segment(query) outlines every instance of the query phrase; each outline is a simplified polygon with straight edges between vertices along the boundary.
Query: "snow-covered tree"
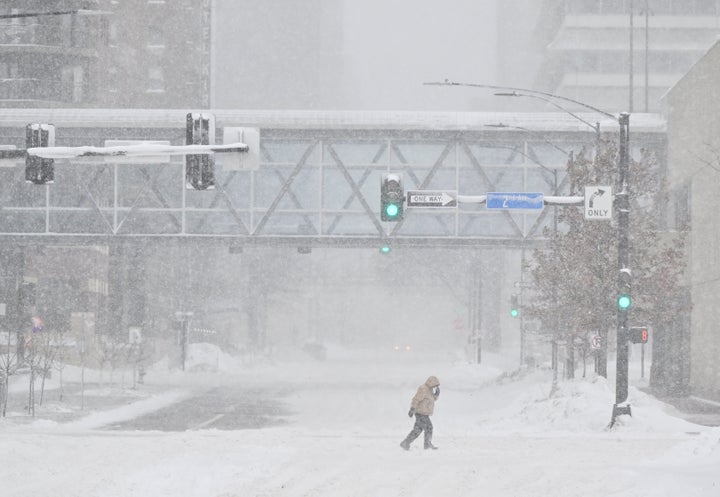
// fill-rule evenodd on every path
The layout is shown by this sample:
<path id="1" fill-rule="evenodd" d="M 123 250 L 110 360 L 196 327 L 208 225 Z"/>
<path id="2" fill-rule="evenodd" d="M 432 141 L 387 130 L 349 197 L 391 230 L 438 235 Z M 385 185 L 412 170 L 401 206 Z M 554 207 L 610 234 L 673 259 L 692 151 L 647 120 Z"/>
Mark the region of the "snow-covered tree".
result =
<path id="1" fill-rule="evenodd" d="M 528 308 L 528 314 L 539 319 L 544 329 L 570 344 L 584 341 L 590 332 L 599 333 L 606 345 L 609 332 L 617 328 L 618 262 L 618 233 L 616 212 L 611 221 L 585 221 L 582 209 L 577 207 L 563 207 L 558 210 L 559 229 L 546 231 L 550 241 L 548 249 L 535 251 L 532 273 L 537 293 L 533 303 Z M 661 214 L 667 201 L 662 172 L 654 155 L 643 149 L 639 162 L 631 161 L 628 179 L 631 203 L 630 218 L 630 268 L 632 272 L 632 306 L 629 312 L 628 326 L 650 326 L 657 345 L 663 343 L 662 337 L 667 334 L 682 334 L 688 331 L 677 327 L 677 314 L 689 312 L 689 305 L 683 297 L 679 279 L 685 267 L 684 247 L 686 231 L 672 232 L 662 229 Z M 586 150 L 568 162 L 567 173 L 571 195 L 583 195 L 585 186 L 612 186 L 615 194 L 618 187 L 618 150 L 614 143 L 602 141 L 593 157 Z M 662 369 L 678 358 L 672 358 L 669 351 L 657 346 L 653 349 L 653 374 L 662 374 Z M 600 361 L 606 361 L 606 356 L 600 355 Z"/>

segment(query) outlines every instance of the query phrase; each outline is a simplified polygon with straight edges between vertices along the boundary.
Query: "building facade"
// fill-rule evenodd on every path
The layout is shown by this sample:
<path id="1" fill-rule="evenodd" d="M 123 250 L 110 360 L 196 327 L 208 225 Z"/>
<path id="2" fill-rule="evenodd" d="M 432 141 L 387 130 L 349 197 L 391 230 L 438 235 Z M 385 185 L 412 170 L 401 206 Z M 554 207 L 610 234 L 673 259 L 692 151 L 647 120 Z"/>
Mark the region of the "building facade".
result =
<path id="1" fill-rule="evenodd" d="M 689 2 L 665 0 L 544 0 L 532 41 L 541 48 L 541 61 L 533 87 L 573 98 L 610 111 L 657 112 L 660 108 L 660 99 L 705 52 L 712 44 L 720 32 L 720 2 L 716 0 L 697 0 Z"/>
<path id="2" fill-rule="evenodd" d="M 720 198 L 717 194 L 716 184 L 720 179 L 720 126 L 713 111 L 720 105 L 720 91 L 717 86 L 720 79 L 720 43 L 715 43 L 710 49 L 667 94 L 668 177 L 672 192 L 670 205 L 672 222 L 679 227 L 688 225 L 690 229 L 690 249 L 688 253 L 689 262 L 686 278 L 692 297 L 690 349 L 690 387 L 695 395 L 720 400 L 720 336 L 716 328 L 720 315 L 720 256 L 717 251 L 720 244 L 720 219 L 717 214 L 720 209 Z"/>
<path id="3" fill-rule="evenodd" d="M 106 31 L 106 56 L 101 61 L 101 76 L 98 81 L 99 91 L 97 106 L 115 108 L 210 108 L 211 22 L 211 0 L 99 0 L 99 9 L 110 14 L 104 16 Z"/>
<path id="4" fill-rule="evenodd" d="M 101 30 L 102 16 L 94 15 L 88 8 L 97 7 L 97 2 L 70 0 L 8 0 L 0 4 L 0 88 L 0 107 L 83 107 L 97 102 L 100 94 L 99 77 L 100 62 L 104 55 Z"/>
<path id="5" fill-rule="evenodd" d="M 210 104 L 211 26 L 211 0 L 194 1 L 132 0 L 10 0 L 0 5 L 0 64 L 0 107 L 49 108 L 57 107 L 134 108 L 207 108 Z"/>

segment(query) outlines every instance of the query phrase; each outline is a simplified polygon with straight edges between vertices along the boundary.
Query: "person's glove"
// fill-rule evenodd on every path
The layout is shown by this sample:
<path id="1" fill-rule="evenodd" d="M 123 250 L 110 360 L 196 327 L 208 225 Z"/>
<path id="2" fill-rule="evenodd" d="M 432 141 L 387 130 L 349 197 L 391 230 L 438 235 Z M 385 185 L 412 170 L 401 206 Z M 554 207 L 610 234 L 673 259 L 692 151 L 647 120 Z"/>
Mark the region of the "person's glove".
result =
<path id="1" fill-rule="evenodd" d="M 415 409 L 413 408 L 411 408 L 408 413 L 408 416 L 412 418 L 413 417 L 415 413 Z"/>

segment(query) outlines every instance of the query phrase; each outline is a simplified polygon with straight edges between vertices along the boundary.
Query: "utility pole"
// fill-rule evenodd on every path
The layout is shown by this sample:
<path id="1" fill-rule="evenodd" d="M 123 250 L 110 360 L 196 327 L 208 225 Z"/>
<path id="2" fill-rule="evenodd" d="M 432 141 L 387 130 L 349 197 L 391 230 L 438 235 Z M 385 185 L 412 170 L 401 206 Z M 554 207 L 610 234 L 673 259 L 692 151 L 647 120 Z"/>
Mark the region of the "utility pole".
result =
<path id="1" fill-rule="evenodd" d="M 180 347 L 180 364 L 181 370 L 185 371 L 187 356 L 187 349 L 189 341 L 190 322 L 194 314 L 193 312 L 177 311 L 175 317 L 179 327 L 177 340 Z"/>
<path id="2" fill-rule="evenodd" d="M 520 320 L 520 367 L 525 366 L 527 358 L 527 352 L 526 350 L 527 346 L 527 335 L 525 327 L 525 320 L 524 316 L 525 312 L 524 307 L 524 286 L 525 288 L 524 274 L 526 262 L 526 254 L 525 243 L 522 244 L 521 251 L 520 275 L 519 290 L 519 298 Z"/>

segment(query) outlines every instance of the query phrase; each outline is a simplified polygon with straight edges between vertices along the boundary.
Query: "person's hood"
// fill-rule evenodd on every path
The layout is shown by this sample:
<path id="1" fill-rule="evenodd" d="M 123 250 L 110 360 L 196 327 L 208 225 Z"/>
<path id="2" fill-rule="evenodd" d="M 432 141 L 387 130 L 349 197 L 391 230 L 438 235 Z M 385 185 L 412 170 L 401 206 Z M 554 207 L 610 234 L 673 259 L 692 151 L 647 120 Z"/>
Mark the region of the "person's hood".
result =
<path id="1" fill-rule="evenodd" d="M 437 386 L 439 386 L 440 383 L 437 377 L 433 376 L 430 376 L 426 381 L 425 383 L 428 387 L 433 388 Z"/>

